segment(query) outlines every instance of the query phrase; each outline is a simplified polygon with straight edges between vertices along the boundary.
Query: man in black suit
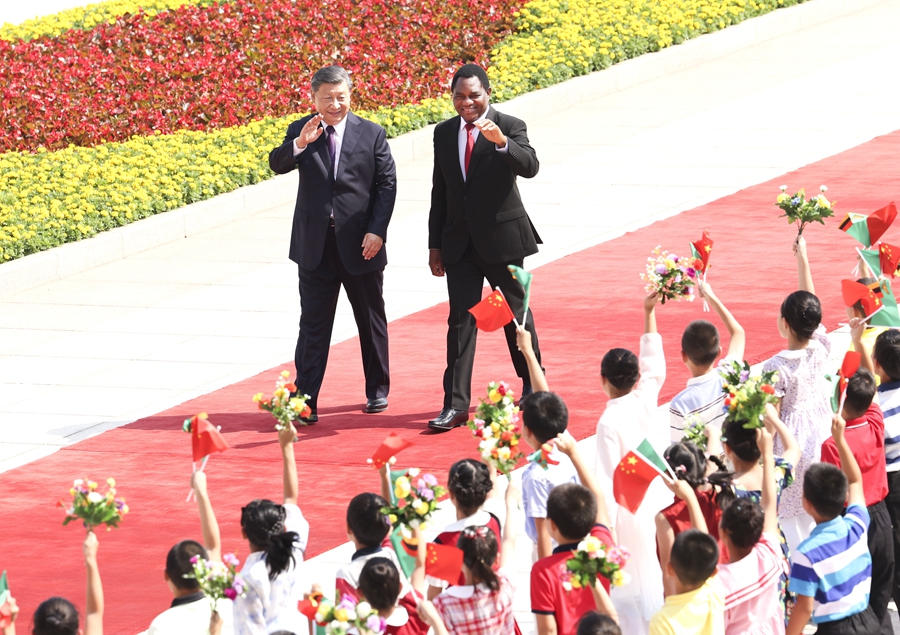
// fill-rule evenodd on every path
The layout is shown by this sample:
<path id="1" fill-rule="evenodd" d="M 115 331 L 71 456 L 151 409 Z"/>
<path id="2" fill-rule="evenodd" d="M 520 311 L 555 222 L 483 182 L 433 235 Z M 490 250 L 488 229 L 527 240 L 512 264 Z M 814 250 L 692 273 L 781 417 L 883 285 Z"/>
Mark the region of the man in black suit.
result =
<path id="1" fill-rule="evenodd" d="M 494 287 L 500 287 L 518 321 L 530 331 L 535 353 L 540 362 L 540 353 L 532 315 L 522 316 L 524 290 L 507 269 L 508 265 L 522 266 L 525 257 L 537 252 L 540 239 L 523 206 L 516 183 L 516 177 L 533 178 L 540 168 L 535 151 L 529 144 L 524 121 L 498 112 L 489 105 L 491 89 L 484 69 L 474 64 L 466 64 L 455 73 L 451 85 L 453 103 L 459 115 L 439 124 L 434 132 L 434 173 L 429 225 L 429 265 L 434 276 L 446 276 L 450 308 L 447 342 L 447 366 L 443 379 L 444 397 L 443 410 L 427 425 L 434 430 L 449 430 L 467 421 L 471 395 L 471 382 L 477 332 L 474 317 L 467 311 L 481 300 L 484 278 Z M 515 371 L 523 381 L 522 397 L 532 392 L 526 360 L 516 345 L 515 326 L 511 323 L 504 329 Z"/>
<path id="2" fill-rule="evenodd" d="M 325 371 L 340 287 L 344 286 L 357 323 L 365 373 L 366 412 L 381 412 L 388 407 L 389 378 L 387 325 L 383 296 L 383 272 L 388 260 L 383 246 L 396 199 L 395 165 L 382 127 L 354 115 L 350 110 L 352 84 L 348 73 L 338 65 L 319 69 L 312 78 L 312 98 L 317 112 L 290 124 L 283 144 L 270 152 L 269 163 L 272 170 L 282 175 L 296 168 L 300 179 L 294 215 L 289 258 L 298 264 L 301 311 L 299 334 L 295 354 L 297 393 L 310 395 L 311 416 L 306 420 L 309 424 L 318 420 L 317 401 Z"/>

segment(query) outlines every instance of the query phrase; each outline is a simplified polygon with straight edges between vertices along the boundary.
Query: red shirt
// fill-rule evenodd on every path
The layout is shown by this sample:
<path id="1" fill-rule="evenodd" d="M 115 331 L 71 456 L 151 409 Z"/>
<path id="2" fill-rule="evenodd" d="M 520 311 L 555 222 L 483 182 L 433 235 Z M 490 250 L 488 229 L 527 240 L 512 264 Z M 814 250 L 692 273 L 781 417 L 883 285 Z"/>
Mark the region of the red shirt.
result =
<path id="1" fill-rule="evenodd" d="M 531 598 L 532 614 L 553 615 L 556 621 L 558 635 L 574 635 L 577 631 L 578 620 L 586 613 L 596 609 L 592 591 L 588 588 L 565 590 L 562 583 L 568 577 L 566 563 L 577 547 L 577 543 L 557 546 L 551 555 L 539 560 L 531 567 Z M 597 524 L 590 533 L 608 546 L 614 545 L 610 532 L 605 526 Z M 609 580 L 604 577 L 599 577 L 605 589 L 609 592 L 610 586 Z"/>
<path id="2" fill-rule="evenodd" d="M 882 410 L 873 402 L 863 416 L 846 422 L 845 438 L 859 466 L 861 472 L 866 506 L 871 506 L 885 499 L 888 493 L 888 489 L 884 443 L 884 420 Z M 841 467 L 840 459 L 833 438 L 828 438 L 823 444 L 821 450 L 821 461 Z"/>
<path id="3" fill-rule="evenodd" d="M 444 529 L 433 541 L 438 544 L 447 545 L 456 547 L 460 535 L 465 528 L 472 526 L 486 526 L 494 532 L 498 547 L 498 556 L 493 567 L 495 570 L 499 568 L 499 551 L 501 547 L 502 535 L 501 525 L 499 520 L 494 514 L 481 510 L 474 515 L 464 519 L 456 521 Z M 465 575 L 461 572 L 457 584 L 461 586 L 465 584 Z"/>
<path id="4" fill-rule="evenodd" d="M 706 491 L 695 491 L 700 508 L 707 525 L 708 533 L 717 540 L 719 551 L 719 564 L 725 564 L 729 562 L 728 550 L 719 538 L 719 524 L 722 513 L 716 502 L 716 492 L 713 488 Z M 677 499 L 673 504 L 660 511 L 667 520 L 672 528 L 675 536 L 688 529 L 692 528 L 689 511 L 685 501 Z"/>
<path id="5" fill-rule="evenodd" d="M 397 606 L 392 614 L 387 619 L 388 624 L 384 635 L 425 635 L 429 632 L 430 627 L 419 619 L 417 609 L 416 592 L 410 589 L 408 593 L 400 597 Z"/>

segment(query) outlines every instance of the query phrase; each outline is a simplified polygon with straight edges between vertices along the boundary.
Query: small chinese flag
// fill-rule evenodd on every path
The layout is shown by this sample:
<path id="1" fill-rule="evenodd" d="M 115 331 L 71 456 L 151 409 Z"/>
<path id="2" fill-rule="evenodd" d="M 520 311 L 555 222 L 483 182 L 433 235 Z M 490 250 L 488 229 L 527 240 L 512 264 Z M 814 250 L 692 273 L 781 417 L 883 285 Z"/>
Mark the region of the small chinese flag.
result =
<path id="1" fill-rule="evenodd" d="M 886 206 L 874 212 L 869 216 L 867 221 L 870 244 L 875 244 L 884 234 L 894 221 L 897 215 L 896 205 L 892 202 Z"/>
<path id="2" fill-rule="evenodd" d="M 315 591 L 304 599 L 298 602 L 298 611 L 310 620 L 314 620 L 319 607 L 324 597 L 321 592 Z"/>
<path id="3" fill-rule="evenodd" d="M 845 355 L 838 373 L 838 379 L 835 393 L 832 397 L 832 408 L 836 414 L 840 414 L 843 404 L 849 379 L 856 373 L 860 366 L 861 354 L 855 351 L 847 351 Z"/>
<path id="4" fill-rule="evenodd" d="M 454 584 L 458 582 L 462 568 L 463 560 L 463 551 L 455 546 L 432 543 L 428 543 L 426 555 L 426 575 Z"/>
<path id="5" fill-rule="evenodd" d="M 843 298 L 846 306 L 851 307 L 860 301 L 866 316 L 871 316 L 875 311 L 880 309 L 882 303 L 878 296 L 869 286 L 852 280 L 844 280 L 841 281 Z"/>
<path id="6" fill-rule="evenodd" d="M 378 470 L 387 463 L 391 458 L 401 451 L 413 445 L 413 442 L 403 439 L 393 431 L 385 440 L 368 461 Z"/>
<path id="7" fill-rule="evenodd" d="M 8 583 L 7 573 L 5 569 L 0 577 L 0 629 L 4 629 L 8 627 L 12 624 L 12 614 L 9 600 L 11 596 Z"/>
<path id="8" fill-rule="evenodd" d="M 515 318 L 508 304 L 503 295 L 499 290 L 495 290 L 489 295 L 468 311 L 475 317 L 477 328 L 484 331 L 494 331 L 505 326 Z"/>
<path id="9" fill-rule="evenodd" d="M 191 432 L 192 444 L 193 461 L 201 461 L 204 457 L 216 452 L 222 452 L 228 449 L 229 446 L 217 428 L 210 423 L 206 413 L 201 413 L 184 422 L 184 430 Z"/>
<path id="10" fill-rule="evenodd" d="M 880 269 L 882 274 L 886 276 L 897 276 L 900 271 L 900 247 L 895 246 L 882 242 L 879 248 Z"/>
<path id="11" fill-rule="evenodd" d="M 702 262 L 702 267 L 696 269 L 702 273 L 705 272 L 708 266 L 713 243 L 709 236 L 708 231 L 704 230 L 702 237 L 700 240 L 691 243 L 691 249 L 693 257 Z"/>
<path id="12" fill-rule="evenodd" d="M 645 440 L 634 450 L 630 451 L 622 458 L 615 471 L 613 482 L 614 497 L 618 504 L 635 513 L 640 506 L 652 481 L 666 471 L 666 463 L 653 448 L 649 441 Z"/>

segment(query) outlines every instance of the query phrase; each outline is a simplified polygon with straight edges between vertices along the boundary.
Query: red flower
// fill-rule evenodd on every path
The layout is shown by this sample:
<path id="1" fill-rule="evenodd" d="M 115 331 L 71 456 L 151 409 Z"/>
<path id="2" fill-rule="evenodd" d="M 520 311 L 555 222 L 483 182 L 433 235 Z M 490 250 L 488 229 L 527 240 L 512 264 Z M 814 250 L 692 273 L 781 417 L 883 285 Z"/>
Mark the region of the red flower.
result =
<path id="1" fill-rule="evenodd" d="M 290 392 L 293 393 L 297 392 L 297 388 L 295 384 L 293 383 L 287 383 L 289 384 L 285 384 L 285 388 Z"/>
<path id="2" fill-rule="evenodd" d="M 774 395 L 775 391 L 773 386 L 766 384 L 765 384 L 760 387 L 760 390 L 767 394 Z"/>
<path id="3" fill-rule="evenodd" d="M 307 405 L 306 404 L 303 410 L 302 409 L 301 416 L 302 418 L 306 418 L 310 416 L 312 411 L 311 412 L 311 407 Z"/>

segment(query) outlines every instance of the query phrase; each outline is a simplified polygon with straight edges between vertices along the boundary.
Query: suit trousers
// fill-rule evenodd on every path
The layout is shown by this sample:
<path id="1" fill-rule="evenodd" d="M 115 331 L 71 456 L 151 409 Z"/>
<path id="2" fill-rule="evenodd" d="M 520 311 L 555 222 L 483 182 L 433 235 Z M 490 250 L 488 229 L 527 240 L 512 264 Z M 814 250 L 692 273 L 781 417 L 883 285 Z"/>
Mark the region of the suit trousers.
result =
<path id="1" fill-rule="evenodd" d="M 342 284 L 347 294 L 358 329 L 365 379 L 365 391 L 367 399 L 386 398 L 390 387 L 387 324 L 383 295 L 383 269 L 359 275 L 349 273 L 341 261 L 336 242 L 334 228 L 330 227 L 327 232 L 322 260 L 315 269 L 298 268 L 301 313 L 295 360 L 297 374 L 296 385 L 300 393 L 310 395 L 309 406 L 315 410 L 327 363 L 337 303 Z"/>
<path id="2" fill-rule="evenodd" d="M 896 559 L 898 554 L 900 554 L 900 471 L 894 471 L 887 474 L 889 490 L 888 496 L 885 501 L 892 525 L 892 532 L 895 560 L 895 564 L 892 596 L 895 603 L 900 607 L 900 567 L 896 566 Z"/>
<path id="3" fill-rule="evenodd" d="M 498 263 L 487 263 L 479 256 L 470 242 L 461 260 L 457 263 L 445 266 L 450 309 L 448 320 L 447 349 L 447 366 L 443 377 L 444 399 L 443 407 L 468 411 L 471 400 L 471 381 L 476 346 L 477 330 L 474 317 L 468 310 L 482 300 L 482 293 L 485 277 L 493 288 L 500 287 L 516 319 L 521 325 L 523 317 L 524 288 L 512 276 L 506 265 L 523 266 L 523 260 Z M 525 357 L 517 348 L 515 324 L 509 323 L 504 329 L 508 347 L 516 373 L 529 386 L 530 378 Z M 532 334 L 532 344 L 539 364 L 541 357 L 533 314 L 530 309 L 526 321 L 526 329 Z"/>

